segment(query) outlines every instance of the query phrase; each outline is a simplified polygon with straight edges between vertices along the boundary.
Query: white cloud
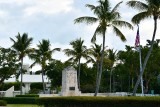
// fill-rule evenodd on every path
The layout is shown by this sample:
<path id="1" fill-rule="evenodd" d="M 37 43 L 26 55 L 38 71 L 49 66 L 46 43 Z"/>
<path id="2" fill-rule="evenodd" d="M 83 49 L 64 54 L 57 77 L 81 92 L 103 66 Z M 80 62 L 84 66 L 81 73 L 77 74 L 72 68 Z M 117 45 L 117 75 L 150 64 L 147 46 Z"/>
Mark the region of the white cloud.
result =
<path id="1" fill-rule="evenodd" d="M 0 0 L 0 4 L 3 4 L 1 3 L 6 4 L 12 4 L 13 3 L 17 5 L 17 4 L 20 5 L 27 3 L 29 0 Z"/>
<path id="2" fill-rule="evenodd" d="M 0 4 L 12 4 L 20 6 L 23 6 L 23 9 L 25 16 L 27 16 L 25 15 L 30 16 L 36 14 L 53 14 L 63 12 L 68 12 L 72 10 L 72 5 L 74 2 L 74 0 L 44 0 L 46 1 L 42 0 L 0 0 Z"/>
<path id="3" fill-rule="evenodd" d="M 0 10 L 0 17 L 4 17 L 8 16 L 8 12 L 6 11 Z"/>
<path id="4" fill-rule="evenodd" d="M 32 15 L 39 13 L 46 14 L 54 14 L 62 12 L 67 12 L 71 11 L 72 7 L 71 5 L 73 4 L 73 0 L 66 0 L 68 1 L 64 0 L 60 0 L 62 1 L 56 0 L 45 0 L 45 3 L 44 0 L 39 0 L 33 5 L 31 5 L 24 9 L 24 13 L 29 16 Z M 37 0 L 33 0 L 35 1 Z"/>

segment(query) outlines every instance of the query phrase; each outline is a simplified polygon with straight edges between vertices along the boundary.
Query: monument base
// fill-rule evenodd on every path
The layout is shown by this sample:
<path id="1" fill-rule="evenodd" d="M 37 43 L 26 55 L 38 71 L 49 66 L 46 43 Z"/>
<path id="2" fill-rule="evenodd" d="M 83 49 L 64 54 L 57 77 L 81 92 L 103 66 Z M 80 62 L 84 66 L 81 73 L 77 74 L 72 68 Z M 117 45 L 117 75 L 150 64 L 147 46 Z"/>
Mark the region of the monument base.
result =
<path id="1" fill-rule="evenodd" d="M 66 92 L 61 92 L 61 96 L 81 96 L 81 91 L 68 91 Z"/>

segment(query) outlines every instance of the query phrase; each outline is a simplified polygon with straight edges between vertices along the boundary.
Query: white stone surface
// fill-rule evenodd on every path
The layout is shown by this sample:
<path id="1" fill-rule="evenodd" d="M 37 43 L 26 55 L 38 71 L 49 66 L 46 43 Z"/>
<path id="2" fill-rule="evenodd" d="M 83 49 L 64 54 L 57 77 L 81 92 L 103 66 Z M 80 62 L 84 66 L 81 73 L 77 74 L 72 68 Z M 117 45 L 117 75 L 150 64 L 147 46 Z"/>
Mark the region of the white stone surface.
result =
<path id="1" fill-rule="evenodd" d="M 6 97 L 13 97 L 14 87 L 13 85 L 12 87 L 7 90 L 6 89 L 5 96 Z"/>
<path id="2" fill-rule="evenodd" d="M 42 82 L 42 75 L 35 75 L 23 74 L 23 83 L 31 83 Z M 16 79 L 14 75 L 12 75 L 12 77 L 7 80 L 3 81 L 6 83 L 12 82 L 16 82 Z M 50 81 L 49 80 L 47 76 L 45 74 L 44 79 L 45 84 L 46 83 Z M 21 81 L 21 76 L 19 76 L 18 81 Z"/>
<path id="3" fill-rule="evenodd" d="M 61 95 L 64 96 L 80 96 L 81 93 L 78 88 L 77 81 L 77 71 L 72 67 L 70 66 L 66 68 L 62 71 L 62 86 Z"/>

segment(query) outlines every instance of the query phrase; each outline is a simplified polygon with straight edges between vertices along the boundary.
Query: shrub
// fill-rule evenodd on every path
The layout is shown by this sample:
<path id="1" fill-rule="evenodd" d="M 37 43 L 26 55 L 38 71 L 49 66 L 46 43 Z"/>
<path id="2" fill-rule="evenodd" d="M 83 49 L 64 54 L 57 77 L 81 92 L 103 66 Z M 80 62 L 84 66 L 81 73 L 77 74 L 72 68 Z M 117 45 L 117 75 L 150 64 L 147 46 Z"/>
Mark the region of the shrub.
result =
<path id="1" fill-rule="evenodd" d="M 38 89 L 34 88 L 35 89 L 31 89 L 29 92 L 29 94 L 37 94 L 42 90 Z"/>
<path id="2" fill-rule="evenodd" d="M 53 97 L 51 98 L 41 98 L 37 99 L 38 104 L 40 105 L 44 105 L 44 107 L 160 107 L 160 97 Z"/>
<path id="3" fill-rule="evenodd" d="M 43 83 L 32 83 L 30 86 L 31 90 L 34 89 L 38 89 L 43 90 Z"/>
<path id="4" fill-rule="evenodd" d="M 94 93 L 95 91 L 95 86 L 94 86 L 91 84 L 85 84 L 87 85 L 82 85 L 81 88 L 81 92 L 86 93 Z"/>
<path id="5" fill-rule="evenodd" d="M 17 95 L 14 97 L 39 97 L 39 95 L 35 94 L 29 94 L 25 95 Z"/>
<path id="6" fill-rule="evenodd" d="M 36 99 L 38 98 L 34 97 L 4 97 L 0 98 L 0 100 L 3 100 L 7 102 L 7 104 L 36 104 Z"/>
<path id="7" fill-rule="evenodd" d="M 5 91 L 12 87 L 13 85 L 15 90 L 15 91 L 20 90 L 20 83 L 18 82 L 13 82 L 9 83 L 4 83 L 1 87 L 0 85 L 0 90 L 4 90 Z"/>
<path id="8" fill-rule="evenodd" d="M 7 102 L 2 100 L 0 100 L 0 106 L 6 106 L 7 104 Z"/>

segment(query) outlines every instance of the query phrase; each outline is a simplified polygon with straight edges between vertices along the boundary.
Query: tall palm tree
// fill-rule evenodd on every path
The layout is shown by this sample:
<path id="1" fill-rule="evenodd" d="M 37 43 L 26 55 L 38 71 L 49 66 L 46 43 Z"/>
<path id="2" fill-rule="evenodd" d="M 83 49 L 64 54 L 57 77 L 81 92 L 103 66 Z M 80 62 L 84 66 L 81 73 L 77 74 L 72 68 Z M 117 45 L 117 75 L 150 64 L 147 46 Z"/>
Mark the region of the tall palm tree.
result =
<path id="1" fill-rule="evenodd" d="M 78 83 L 78 87 L 80 90 L 80 73 L 81 67 L 80 62 L 81 64 L 81 58 L 83 58 L 88 59 L 89 57 L 87 54 L 87 48 L 84 44 L 84 39 L 83 41 L 80 37 L 80 39 L 76 39 L 75 41 L 71 41 L 70 44 L 71 45 L 73 49 L 64 49 L 64 51 L 67 56 L 73 56 L 67 60 L 69 61 L 73 61 L 71 62 L 77 63 L 78 67 L 78 71 L 77 69 L 78 73 L 78 80 L 77 78 Z"/>
<path id="2" fill-rule="evenodd" d="M 146 3 L 139 1 L 132 1 L 134 0 L 127 2 L 127 6 L 128 5 L 133 8 L 139 10 L 140 12 L 133 17 L 132 20 L 133 23 L 138 24 L 143 20 L 147 18 L 151 18 L 152 17 L 154 21 L 154 29 L 152 39 L 151 45 L 146 57 L 145 58 L 142 68 L 142 70 L 139 76 L 133 91 L 133 95 L 135 95 L 137 88 L 140 82 L 140 79 L 143 74 L 144 71 L 149 58 L 152 50 L 153 49 L 153 45 L 156 34 L 157 28 L 157 21 L 160 17 L 160 0 L 145 0 L 146 2 Z"/>
<path id="3" fill-rule="evenodd" d="M 75 23 L 79 23 L 83 22 L 89 24 L 93 24 L 98 22 L 98 27 L 97 27 L 93 36 L 91 40 L 93 42 L 97 41 L 96 40 L 96 36 L 100 34 L 101 35 L 103 36 L 102 54 L 101 56 L 100 69 L 99 75 L 98 82 L 96 86 L 96 89 L 95 96 L 97 96 L 97 92 L 98 94 L 101 79 L 103 63 L 104 56 L 105 40 L 106 35 L 106 31 L 108 27 L 111 27 L 116 34 L 122 41 L 126 41 L 126 39 L 122 32 L 120 31 L 118 27 L 130 27 L 128 28 L 133 29 L 132 25 L 129 23 L 125 21 L 120 20 L 121 17 L 120 14 L 117 9 L 122 2 L 120 2 L 111 10 L 109 2 L 109 0 L 100 0 L 98 1 L 99 5 L 97 6 L 96 6 L 88 4 L 86 6 L 90 8 L 93 13 L 94 13 L 96 17 L 92 17 L 88 16 L 80 17 L 76 19 L 75 18 Z"/>
<path id="4" fill-rule="evenodd" d="M 32 42 L 33 38 L 29 38 L 27 33 L 25 33 L 21 36 L 19 32 L 17 36 L 16 35 L 16 40 L 15 40 L 12 38 L 9 39 L 13 42 L 12 48 L 16 51 L 19 56 L 19 60 L 21 61 L 20 73 L 21 77 L 20 92 L 21 95 L 22 93 L 22 88 L 23 76 L 22 71 L 23 67 L 22 69 L 23 63 L 23 58 L 30 53 L 30 46 Z"/>
<path id="5" fill-rule="evenodd" d="M 52 53 L 56 51 L 60 51 L 60 48 L 58 48 L 50 49 L 50 47 L 51 45 L 49 40 L 44 40 L 43 38 L 42 42 L 39 42 L 38 46 L 37 44 L 38 49 L 34 49 L 34 52 L 33 53 L 29 55 L 29 58 L 32 60 L 34 60 L 33 64 L 30 66 L 32 67 L 36 64 L 37 64 L 41 65 L 42 71 L 41 69 L 42 77 L 43 88 L 43 92 L 45 95 L 45 91 L 44 76 L 44 72 L 47 64 L 47 60 L 48 61 L 52 60 Z"/>

